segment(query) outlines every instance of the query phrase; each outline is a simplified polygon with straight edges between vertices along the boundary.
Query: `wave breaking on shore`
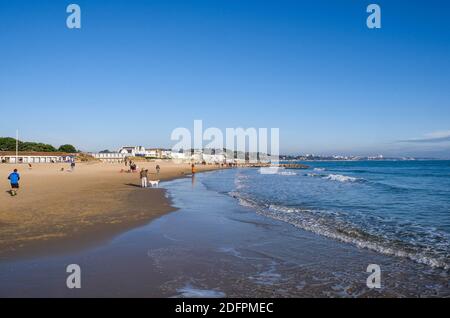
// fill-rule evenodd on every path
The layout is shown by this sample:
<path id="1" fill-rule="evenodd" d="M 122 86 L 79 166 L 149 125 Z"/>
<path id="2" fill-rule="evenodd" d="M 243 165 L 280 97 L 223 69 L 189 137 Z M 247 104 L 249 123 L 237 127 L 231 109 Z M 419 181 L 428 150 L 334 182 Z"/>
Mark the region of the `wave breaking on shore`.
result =
<path id="1" fill-rule="evenodd" d="M 450 270 L 449 257 L 443 250 L 435 251 L 426 246 L 409 244 L 405 242 L 395 241 L 386 237 L 371 233 L 348 222 L 343 221 L 338 218 L 336 212 L 286 206 L 268 203 L 262 203 L 239 192 L 234 191 L 228 194 L 237 200 L 241 206 L 252 208 L 258 213 L 271 218 L 291 224 L 297 227 L 310 232 L 346 243 L 354 245 L 359 248 L 363 248 L 371 250 L 387 255 L 391 255 L 410 259 L 418 263 L 427 265 L 436 268 Z"/>

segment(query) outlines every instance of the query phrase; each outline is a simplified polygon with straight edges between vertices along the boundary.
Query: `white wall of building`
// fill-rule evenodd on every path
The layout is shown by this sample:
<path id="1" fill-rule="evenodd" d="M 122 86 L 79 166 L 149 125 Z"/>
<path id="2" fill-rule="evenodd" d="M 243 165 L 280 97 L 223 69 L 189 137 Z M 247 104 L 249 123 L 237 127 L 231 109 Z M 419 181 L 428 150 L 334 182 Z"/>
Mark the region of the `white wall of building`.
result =
<path id="1" fill-rule="evenodd" d="M 90 153 L 90 155 L 97 159 L 101 160 L 103 162 L 123 162 L 127 156 L 125 153 Z"/>

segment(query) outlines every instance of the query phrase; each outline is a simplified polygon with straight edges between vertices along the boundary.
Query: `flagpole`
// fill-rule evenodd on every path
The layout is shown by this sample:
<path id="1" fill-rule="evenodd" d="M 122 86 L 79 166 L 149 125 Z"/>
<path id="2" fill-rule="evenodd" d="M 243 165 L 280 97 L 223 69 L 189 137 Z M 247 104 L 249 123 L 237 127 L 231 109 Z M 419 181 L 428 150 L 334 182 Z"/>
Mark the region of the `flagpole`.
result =
<path id="1" fill-rule="evenodd" d="M 17 128 L 16 133 L 16 162 L 14 163 L 18 164 L 18 153 L 19 137 L 19 131 Z"/>

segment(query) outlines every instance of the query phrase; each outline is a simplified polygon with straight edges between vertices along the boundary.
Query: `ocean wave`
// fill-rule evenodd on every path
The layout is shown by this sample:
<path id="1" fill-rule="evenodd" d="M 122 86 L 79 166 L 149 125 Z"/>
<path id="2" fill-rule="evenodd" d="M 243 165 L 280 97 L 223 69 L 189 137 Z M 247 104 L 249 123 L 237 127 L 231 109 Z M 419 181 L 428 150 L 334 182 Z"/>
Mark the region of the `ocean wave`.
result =
<path id="1" fill-rule="evenodd" d="M 185 287 L 177 289 L 177 292 L 180 294 L 179 297 L 186 298 L 222 298 L 226 296 L 226 294 L 220 291 L 214 290 L 203 289 L 195 288 L 189 284 L 188 283 Z"/>
<path id="2" fill-rule="evenodd" d="M 314 168 L 313 171 L 324 171 L 327 169 L 323 168 Z"/>
<path id="3" fill-rule="evenodd" d="M 319 177 L 326 180 L 341 182 L 345 183 L 349 182 L 353 182 L 362 181 L 365 179 L 359 178 L 338 174 L 325 174 L 311 173 L 307 173 L 306 176 L 311 177 Z"/>
<path id="4" fill-rule="evenodd" d="M 270 175 L 277 174 L 281 171 L 285 169 L 286 168 L 282 167 L 271 166 L 269 167 L 262 167 L 258 169 L 259 174 L 266 174 Z"/>
<path id="5" fill-rule="evenodd" d="M 242 197 L 240 193 L 235 191 L 231 191 L 233 192 L 229 192 L 229 195 L 238 200 L 238 201 L 241 206 L 248 207 L 256 209 L 259 207 L 259 204 L 255 201 L 248 198 L 246 198 Z"/>
<path id="6" fill-rule="evenodd" d="M 275 167 L 263 167 L 258 169 L 258 173 L 262 175 L 273 175 L 292 176 L 297 175 L 297 173 L 292 171 L 286 171 L 286 168 L 282 167 L 277 167 L 273 166 Z"/>
<path id="7" fill-rule="evenodd" d="M 290 171 L 282 171 L 277 173 L 279 174 L 277 175 L 289 176 L 293 176 L 297 175 L 297 173 Z"/>
<path id="8" fill-rule="evenodd" d="M 234 180 L 234 182 L 236 189 L 242 189 L 246 187 L 248 186 L 245 183 L 245 182 L 249 177 L 245 175 L 239 174 L 238 174 Z"/>
<path id="9" fill-rule="evenodd" d="M 328 213 L 312 209 L 270 204 L 262 204 L 239 193 L 235 192 L 229 194 L 237 199 L 240 205 L 253 208 L 260 214 L 278 220 L 291 224 L 304 230 L 362 248 L 372 250 L 386 255 L 390 255 L 409 259 L 422 264 L 428 265 L 435 268 L 442 268 L 446 270 L 450 270 L 450 265 L 448 261 L 448 255 L 433 251 L 430 247 L 418 245 L 391 239 L 384 236 L 374 234 L 357 227 L 353 224 L 343 221 L 333 215 L 333 213 Z"/>
<path id="10" fill-rule="evenodd" d="M 330 174 L 327 176 L 323 177 L 323 179 L 325 179 L 333 181 L 344 182 L 354 182 L 360 180 L 360 179 L 353 177 L 337 174 Z"/>
<path id="11" fill-rule="evenodd" d="M 313 213 L 313 210 L 309 209 L 293 207 L 283 206 L 271 204 L 267 207 L 271 210 L 273 210 L 286 213 L 305 212 L 309 212 Z"/>

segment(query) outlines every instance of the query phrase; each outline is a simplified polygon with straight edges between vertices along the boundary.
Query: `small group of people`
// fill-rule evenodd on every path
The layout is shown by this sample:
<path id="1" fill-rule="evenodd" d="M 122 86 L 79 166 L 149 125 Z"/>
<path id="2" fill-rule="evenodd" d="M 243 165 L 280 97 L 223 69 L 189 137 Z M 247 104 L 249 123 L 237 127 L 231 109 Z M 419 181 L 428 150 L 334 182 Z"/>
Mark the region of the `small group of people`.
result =
<path id="1" fill-rule="evenodd" d="M 125 166 L 129 166 L 129 171 L 133 173 L 136 172 L 137 168 L 137 166 L 133 161 L 126 159 L 125 160 Z"/>

